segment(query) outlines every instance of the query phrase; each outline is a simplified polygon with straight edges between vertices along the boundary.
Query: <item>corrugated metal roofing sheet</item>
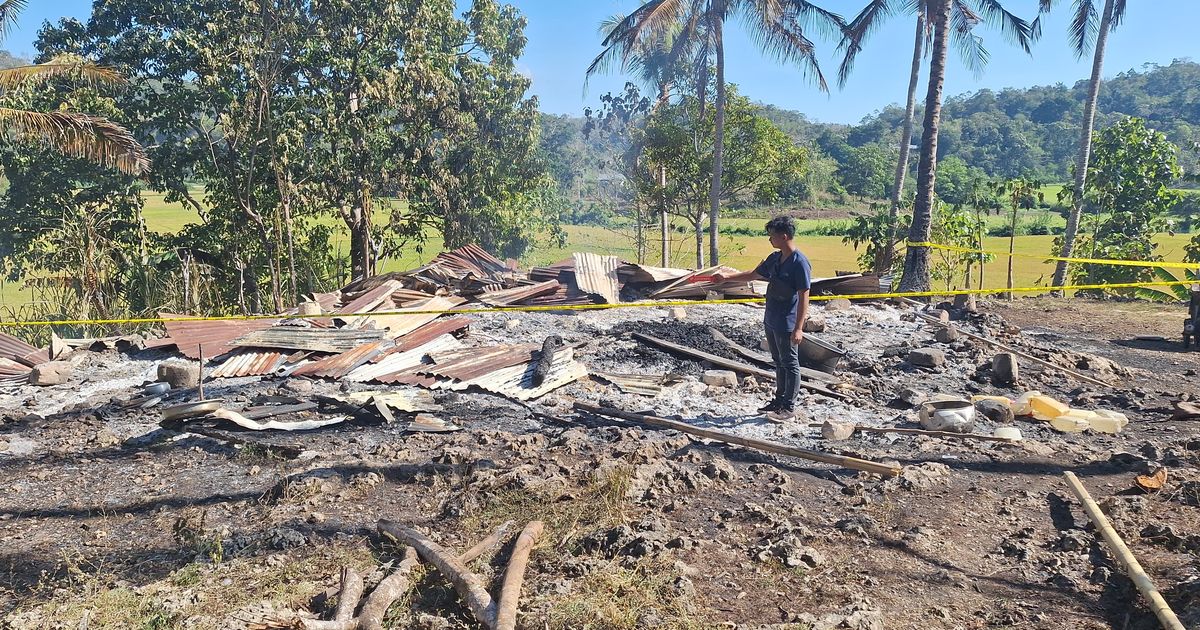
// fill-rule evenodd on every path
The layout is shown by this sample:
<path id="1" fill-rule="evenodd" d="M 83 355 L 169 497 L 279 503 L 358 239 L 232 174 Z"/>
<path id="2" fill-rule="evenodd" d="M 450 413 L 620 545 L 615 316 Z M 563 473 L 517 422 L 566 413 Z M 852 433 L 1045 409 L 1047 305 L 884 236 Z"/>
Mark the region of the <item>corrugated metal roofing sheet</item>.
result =
<path id="1" fill-rule="evenodd" d="M 556 278 L 542 282 L 495 291 L 487 291 L 477 296 L 478 301 L 491 306 L 506 306 L 514 304 L 533 298 L 557 292 L 561 286 Z"/>
<path id="2" fill-rule="evenodd" d="M 402 288 L 402 284 L 394 280 L 389 280 L 358 296 L 335 311 L 335 313 L 350 313 L 369 312 L 384 304 L 389 309 L 394 306 L 391 300 L 392 295 L 398 290 Z M 355 322 L 362 321 L 355 317 Z"/>
<path id="3" fill-rule="evenodd" d="M 356 368 L 366 363 L 373 357 L 393 347 L 395 342 L 390 339 L 383 339 L 363 344 L 349 351 L 304 365 L 293 371 L 292 375 L 299 376 L 306 375 L 338 379 L 348 374 Z"/>
<path id="4" fill-rule="evenodd" d="M 533 357 L 537 347 L 530 345 L 511 345 L 505 346 L 466 348 L 448 353 L 432 354 L 433 365 L 424 366 L 420 369 L 421 373 L 467 381 L 490 373 L 502 368 L 529 362 Z"/>
<path id="5" fill-rule="evenodd" d="M 387 329 L 387 336 L 394 338 L 401 336 L 413 331 L 438 318 L 441 314 L 414 312 L 409 314 L 404 311 L 435 311 L 451 309 L 465 302 L 463 298 L 438 296 L 430 299 L 423 304 L 398 309 L 390 304 L 378 310 L 386 310 L 390 313 L 360 318 L 363 327 L 373 326 L 378 329 Z"/>
<path id="6" fill-rule="evenodd" d="M 344 329 L 302 328 L 295 326 L 278 326 L 248 333 L 232 341 L 231 345 L 238 347 L 247 347 L 313 351 L 317 352 L 340 353 L 348 351 L 370 342 L 384 338 L 386 331 L 369 329 Z"/>
<path id="7" fill-rule="evenodd" d="M 453 350 L 463 346 L 462 342 L 449 334 L 443 334 L 423 344 L 404 351 L 390 354 L 376 363 L 367 363 L 350 372 L 345 378 L 350 381 L 363 382 L 367 381 L 396 382 L 384 379 L 390 376 L 405 373 L 409 373 L 422 365 L 427 355 L 431 352 L 441 352 Z"/>
<path id="8" fill-rule="evenodd" d="M 435 384 L 433 388 L 459 391 L 473 387 L 477 387 L 501 395 L 524 401 L 539 397 L 557 388 L 582 378 L 588 374 L 585 365 L 573 360 L 557 360 L 540 386 L 534 386 L 532 382 L 535 364 L 531 362 L 512 366 L 496 370 L 472 380 Z"/>
<path id="9" fill-rule="evenodd" d="M 215 378 L 268 375 L 285 362 L 285 354 L 277 351 L 259 351 L 251 349 L 242 349 L 234 352 L 218 367 L 210 375 Z"/>
<path id="10" fill-rule="evenodd" d="M 189 358 L 199 359 L 199 345 L 203 344 L 205 357 L 215 357 L 235 349 L 232 341 L 251 332 L 264 330 L 277 324 L 280 320 L 276 319 L 234 320 L 163 322 L 169 337 L 180 352 Z M 159 312 L 159 316 L 165 319 L 188 317 L 189 316 L 164 312 Z"/>
<path id="11" fill-rule="evenodd" d="M 396 339 L 397 343 L 397 350 L 401 352 L 408 351 L 426 344 L 440 336 L 454 333 L 467 328 L 471 322 L 470 318 L 461 316 L 432 321 Z"/>
<path id="12" fill-rule="evenodd" d="M 49 361 L 47 349 L 40 349 L 8 334 L 0 333 L 0 356 L 25 365 L 30 366 Z"/>
<path id="13" fill-rule="evenodd" d="M 574 253 L 576 284 L 582 292 L 600 297 L 603 302 L 613 304 L 619 303 L 620 286 L 617 271 L 620 261 L 616 256 L 601 256 L 590 253 Z"/>

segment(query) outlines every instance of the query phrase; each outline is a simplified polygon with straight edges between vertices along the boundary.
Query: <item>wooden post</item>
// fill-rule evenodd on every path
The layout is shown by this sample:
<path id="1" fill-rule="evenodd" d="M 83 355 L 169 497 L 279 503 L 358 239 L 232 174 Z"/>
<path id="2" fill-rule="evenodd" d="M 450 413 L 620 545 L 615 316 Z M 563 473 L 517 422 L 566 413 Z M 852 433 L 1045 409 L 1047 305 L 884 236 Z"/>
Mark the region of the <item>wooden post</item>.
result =
<path id="1" fill-rule="evenodd" d="M 1186 630 L 1134 556 L 1114 529 L 1073 472 L 1065 471 L 1064 476 L 1070 488 L 1083 505 L 1085 511 L 1108 546 L 1149 605 L 1165 630 Z"/>

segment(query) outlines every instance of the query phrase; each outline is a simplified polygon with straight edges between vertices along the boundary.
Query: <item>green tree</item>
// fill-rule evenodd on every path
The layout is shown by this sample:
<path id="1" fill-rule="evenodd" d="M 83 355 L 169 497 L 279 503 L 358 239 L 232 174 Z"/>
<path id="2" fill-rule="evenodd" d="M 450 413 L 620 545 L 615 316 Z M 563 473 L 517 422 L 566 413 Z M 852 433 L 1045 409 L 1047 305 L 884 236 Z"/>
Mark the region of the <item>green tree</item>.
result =
<path id="1" fill-rule="evenodd" d="M 886 197 L 891 183 L 892 157 L 886 149 L 877 145 L 863 145 L 865 146 L 850 148 L 846 161 L 839 166 L 838 176 L 847 191 L 860 197 L 878 199 Z"/>
<path id="2" fill-rule="evenodd" d="M 697 97 L 685 96 L 680 101 L 662 108 L 651 117 L 646 133 L 646 158 L 656 163 L 665 163 L 676 176 L 667 189 L 668 200 L 677 213 L 687 219 L 696 232 L 696 267 L 704 267 L 703 227 L 707 212 L 708 181 L 716 160 L 714 142 L 710 141 L 716 122 L 716 113 L 711 107 L 701 110 Z M 726 176 L 722 180 L 721 199 L 749 198 L 761 203 L 772 203 L 780 197 L 789 183 L 803 177 L 807 152 L 764 116 L 731 85 L 726 103 L 724 141 L 729 150 L 725 157 Z"/>
<path id="3" fill-rule="evenodd" d="M 806 24 L 824 33 L 839 32 L 844 25 L 842 18 L 805 0 L 649 0 L 642 4 L 612 28 L 602 44 L 607 49 L 617 47 L 628 52 L 649 48 L 643 42 L 671 35 L 675 39 L 674 50 L 687 48 L 696 51 L 694 58 L 697 68 L 695 85 L 701 90 L 697 96 L 703 112 L 710 65 L 715 66 L 715 122 L 713 132 L 713 163 L 709 193 L 709 257 L 712 264 L 718 263 L 718 222 L 721 199 L 726 188 L 723 184 L 726 97 L 724 28 L 729 19 L 741 19 L 755 40 L 765 52 L 782 60 L 800 65 L 823 92 L 828 90 L 816 56 L 815 45 L 805 32 Z"/>
<path id="4" fill-rule="evenodd" d="M 1164 227 L 1164 217 L 1179 200 L 1179 194 L 1168 187 L 1180 174 L 1177 159 L 1177 148 L 1160 132 L 1148 128 L 1141 118 L 1126 118 L 1096 134 L 1089 163 L 1087 202 L 1098 211 L 1088 222 L 1092 234 L 1081 238 L 1081 251 L 1087 251 L 1087 257 L 1147 261 L 1162 260 L 1156 253 L 1152 236 Z M 1149 268 L 1122 266 L 1083 264 L 1072 270 L 1072 282 L 1086 284 L 1130 282 L 1148 279 L 1151 273 Z M 1059 238 L 1056 245 L 1064 245 Z"/>
<path id="5" fill-rule="evenodd" d="M 1039 181 L 1023 177 L 993 182 L 993 191 L 996 195 L 1006 200 L 1010 209 L 1009 240 L 1009 254 L 1007 264 L 1007 288 L 1010 290 L 1007 295 L 1008 299 L 1013 299 L 1014 280 L 1013 276 L 1015 243 L 1017 232 L 1017 215 L 1019 209 L 1031 209 L 1042 200 L 1039 190 L 1043 184 Z"/>

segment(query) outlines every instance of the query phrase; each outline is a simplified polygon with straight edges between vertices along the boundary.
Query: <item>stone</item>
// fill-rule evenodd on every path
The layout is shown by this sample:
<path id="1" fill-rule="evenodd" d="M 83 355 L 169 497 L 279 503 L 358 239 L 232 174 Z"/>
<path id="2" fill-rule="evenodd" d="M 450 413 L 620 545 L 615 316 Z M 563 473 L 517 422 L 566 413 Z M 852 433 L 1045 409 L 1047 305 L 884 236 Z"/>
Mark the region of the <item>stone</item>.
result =
<path id="1" fill-rule="evenodd" d="M 198 386 L 200 378 L 200 366 L 198 362 L 182 361 L 165 361 L 158 364 L 157 370 L 158 380 L 169 383 L 175 389 L 194 387 Z"/>
<path id="2" fill-rule="evenodd" d="M 978 306 L 976 296 L 973 294 L 961 294 L 955 296 L 953 302 L 954 308 L 962 310 L 969 313 L 978 313 Z"/>
<path id="3" fill-rule="evenodd" d="M 520 320 L 512 319 L 505 322 L 505 328 L 508 330 L 514 330 L 520 327 L 521 323 Z"/>
<path id="4" fill-rule="evenodd" d="M 913 365 L 923 367 L 938 367 L 944 364 L 945 360 L 945 356 L 944 352 L 938 349 L 930 348 L 915 348 L 908 353 L 908 361 Z"/>
<path id="5" fill-rule="evenodd" d="M 828 312 L 846 311 L 851 308 L 852 304 L 849 299 L 843 298 L 837 298 L 832 300 L 827 301 L 824 308 Z"/>
<path id="6" fill-rule="evenodd" d="M 714 387 L 724 387 L 733 388 L 737 387 L 738 381 L 736 374 L 732 371 L 728 370 L 708 370 L 703 373 L 701 380 L 707 385 Z"/>
<path id="7" fill-rule="evenodd" d="M 686 311 L 683 307 L 672 307 L 669 312 L 669 316 L 671 319 L 680 320 L 686 319 L 687 316 Z"/>
<path id="8" fill-rule="evenodd" d="M 307 301 L 300 304 L 298 308 L 299 314 L 305 316 L 318 316 L 322 314 L 322 307 L 318 302 L 312 301 Z"/>
<path id="9" fill-rule="evenodd" d="M 315 384 L 312 380 L 305 378 L 288 378 L 279 389 L 295 394 L 306 395 L 314 393 L 316 388 Z"/>
<path id="10" fill-rule="evenodd" d="M 826 421 L 821 425 L 821 432 L 824 439 L 837 441 L 848 439 L 854 434 L 857 425 L 853 423 Z"/>
<path id="11" fill-rule="evenodd" d="M 913 388 L 905 388 L 899 392 L 897 397 L 906 404 L 913 406 L 918 406 L 928 399 L 927 395 Z"/>
<path id="12" fill-rule="evenodd" d="M 47 386 L 65 384 L 69 379 L 73 369 L 73 364 L 67 361 L 51 361 L 34 366 L 31 371 L 29 379 L 31 384 L 39 386 Z"/>
<path id="13" fill-rule="evenodd" d="M 1019 373 L 1017 357 L 1015 354 L 1005 352 L 993 356 L 991 374 L 993 382 L 1003 385 L 1012 385 L 1017 383 L 1019 379 Z"/>
<path id="14" fill-rule="evenodd" d="M 93 440 L 97 446 L 104 448 L 114 446 L 121 443 L 121 439 L 114 434 L 111 430 L 106 427 L 101 427 L 96 433 L 93 438 Z"/>
<path id="15" fill-rule="evenodd" d="M 803 332 L 807 332 L 818 333 L 826 331 L 826 319 L 822 316 L 814 316 L 807 318 L 803 325 Z"/>
<path id="16" fill-rule="evenodd" d="M 942 309 L 935 309 L 929 314 L 936 318 L 940 321 L 944 323 L 948 323 L 951 321 L 951 317 L 949 311 Z"/>
<path id="17" fill-rule="evenodd" d="M 958 340 L 960 336 L 958 329 L 953 326 L 945 326 L 938 329 L 935 334 L 935 340 L 940 343 L 951 343 Z"/>
<path id="18" fill-rule="evenodd" d="M 1009 404 L 1000 401 L 987 399 L 983 399 L 974 403 L 977 413 L 991 421 L 1000 424 L 1011 424 L 1014 420 L 1014 414 Z"/>

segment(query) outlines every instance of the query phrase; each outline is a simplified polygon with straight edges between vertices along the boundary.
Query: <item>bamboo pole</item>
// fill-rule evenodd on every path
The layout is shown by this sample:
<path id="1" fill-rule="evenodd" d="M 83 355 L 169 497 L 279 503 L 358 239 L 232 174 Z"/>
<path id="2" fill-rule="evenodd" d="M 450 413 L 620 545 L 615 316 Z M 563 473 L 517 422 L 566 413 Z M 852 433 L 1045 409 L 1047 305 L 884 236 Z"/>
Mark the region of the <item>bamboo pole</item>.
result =
<path id="1" fill-rule="evenodd" d="M 1070 488 L 1083 505 L 1085 511 L 1134 584 L 1146 600 L 1165 630 L 1186 630 L 1169 606 L 1135 557 L 1111 525 L 1074 473 L 1066 471 L 1064 476 Z"/>
<path id="2" fill-rule="evenodd" d="M 649 415 L 627 412 L 620 410 L 576 402 L 573 408 L 591 413 L 623 419 L 678 431 L 704 438 L 778 454 L 841 466 L 846 468 L 865 471 L 889 477 L 898 476 L 903 469 L 897 464 L 888 464 L 795 447 L 779 443 L 738 436 L 722 432 L 704 429 L 684 423 Z"/>

